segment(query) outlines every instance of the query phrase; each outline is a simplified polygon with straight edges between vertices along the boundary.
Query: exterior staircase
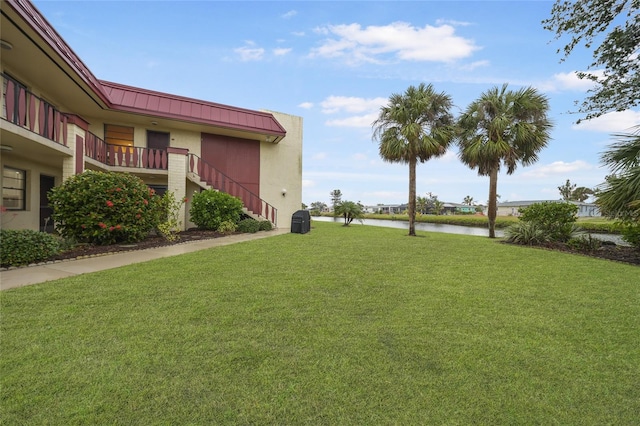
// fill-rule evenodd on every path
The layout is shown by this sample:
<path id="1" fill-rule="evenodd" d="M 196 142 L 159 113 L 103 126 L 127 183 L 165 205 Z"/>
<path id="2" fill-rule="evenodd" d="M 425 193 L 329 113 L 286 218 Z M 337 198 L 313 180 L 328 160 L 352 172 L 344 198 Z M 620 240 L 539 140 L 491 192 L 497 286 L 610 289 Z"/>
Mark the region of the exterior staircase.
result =
<path id="1" fill-rule="evenodd" d="M 227 193 L 238 198 L 243 202 L 245 214 L 257 220 L 269 220 L 275 228 L 277 224 L 277 209 L 239 183 L 224 174 L 195 154 L 188 154 L 188 165 L 187 178 L 204 189 L 213 189 Z"/>

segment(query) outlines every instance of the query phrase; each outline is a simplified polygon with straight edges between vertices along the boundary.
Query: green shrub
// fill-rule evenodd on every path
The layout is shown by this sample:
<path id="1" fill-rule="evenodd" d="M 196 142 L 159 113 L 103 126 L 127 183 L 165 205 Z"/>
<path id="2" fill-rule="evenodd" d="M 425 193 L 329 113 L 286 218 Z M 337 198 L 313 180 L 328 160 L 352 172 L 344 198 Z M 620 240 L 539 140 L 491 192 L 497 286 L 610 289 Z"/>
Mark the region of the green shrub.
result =
<path id="1" fill-rule="evenodd" d="M 551 241 L 548 231 L 536 222 L 519 222 L 508 227 L 505 231 L 506 242 L 525 245 L 540 245 Z"/>
<path id="2" fill-rule="evenodd" d="M 567 241 L 567 245 L 572 248 L 579 251 L 593 251 L 597 249 L 602 246 L 602 241 L 598 239 L 591 236 L 591 234 L 586 234 L 582 233 L 582 234 L 574 236 Z"/>
<path id="3" fill-rule="evenodd" d="M 60 240 L 56 236 L 42 232 L 31 230 L 12 230 L 2 229 L 0 232 L 0 263 L 2 267 L 27 265 L 33 263 L 43 261 L 60 252 L 61 248 Z"/>
<path id="4" fill-rule="evenodd" d="M 54 212 L 52 216 L 57 230 L 63 237 L 100 245 L 105 245 L 123 242 L 135 242 L 145 239 L 151 230 L 155 228 L 159 222 L 158 198 L 139 177 L 126 173 L 88 171 L 71 177 L 60 186 L 53 189 L 48 195 Z"/>
<path id="5" fill-rule="evenodd" d="M 271 222 L 267 220 L 262 220 L 264 221 L 259 221 L 259 230 L 262 231 L 269 231 L 273 229 L 273 226 Z"/>
<path id="6" fill-rule="evenodd" d="M 235 223 L 239 221 L 242 214 L 243 204 L 241 200 L 226 193 L 214 190 L 206 190 L 199 193 L 194 194 L 192 201 L 190 210 L 191 220 L 199 228 L 203 229 L 218 230 L 222 223 L 228 221 Z"/>
<path id="7" fill-rule="evenodd" d="M 628 223 L 621 226 L 621 232 L 623 240 L 624 240 L 640 251 L 640 223 L 630 224 Z"/>
<path id="8" fill-rule="evenodd" d="M 260 229 L 260 222 L 253 219 L 248 218 L 242 220 L 238 223 L 237 230 L 242 233 L 255 233 L 259 231 Z"/>
<path id="9" fill-rule="evenodd" d="M 544 202 L 532 204 L 529 207 L 518 209 L 521 214 L 520 219 L 523 222 L 532 222 L 537 224 L 539 228 L 545 230 L 551 240 L 559 242 L 565 242 L 569 240 L 572 234 L 576 229 L 574 225 L 577 219 L 576 214 L 578 210 L 577 206 L 571 203 L 559 202 Z"/>
<path id="10" fill-rule="evenodd" d="M 234 233 L 236 231 L 237 227 L 236 223 L 232 221 L 228 220 L 223 222 L 222 222 L 218 228 L 218 232 L 227 235 Z"/>
<path id="11" fill-rule="evenodd" d="M 182 223 L 179 216 L 180 210 L 187 199 L 176 200 L 175 194 L 170 191 L 166 191 L 164 195 L 160 199 L 158 204 L 159 208 L 159 222 L 157 226 L 157 231 L 168 241 L 174 241 L 178 239 L 180 230 Z"/>

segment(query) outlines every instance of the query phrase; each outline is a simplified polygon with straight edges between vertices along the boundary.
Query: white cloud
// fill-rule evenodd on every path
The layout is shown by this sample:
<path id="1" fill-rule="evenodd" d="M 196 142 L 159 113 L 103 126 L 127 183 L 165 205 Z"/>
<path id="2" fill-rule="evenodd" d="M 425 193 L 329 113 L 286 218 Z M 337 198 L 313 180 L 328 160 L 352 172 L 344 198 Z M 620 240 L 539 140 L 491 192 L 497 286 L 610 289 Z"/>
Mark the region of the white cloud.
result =
<path id="1" fill-rule="evenodd" d="M 478 68 L 485 67 L 486 67 L 490 65 L 490 61 L 488 60 L 479 60 L 481 61 L 477 61 L 464 65 L 463 65 L 459 68 L 464 71 L 472 71 Z"/>
<path id="2" fill-rule="evenodd" d="M 281 16 L 284 19 L 289 19 L 297 15 L 298 12 L 295 10 L 291 10 L 285 13 Z"/>
<path id="3" fill-rule="evenodd" d="M 444 25 L 446 24 L 456 26 L 466 26 L 473 25 L 469 22 L 461 21 L 446 19 L 437 19 L 436 21 L 436 25 Z"/>
<path id="4" fill-rule="evenodd" d="M 314 104 L 311 102 L 303 102 L 299 104 L 298 107 L 305 109 L 309 109 L 313 108 Z"/>
<path id="5" fill-rule="evenodd" d="M 440 162 L 449 163 L 456 161 L 457 162 L 458 161 L 458 157 L 457 152 L 454 151 L 450 149 L 448 149 L 443 156 L 439 157 L 433 160 Z"/>
<path id="6" fill-rule="evenodd" d="M 342 119 L 337 119 L 329 120 L 325 122 L 326 125 L 332 127 L 357 127 L 359 128 L 366 127 L 370 128 L 377 117 L 377 113 L 370 113 L 370 114 L 358 116 L 353 116 Z"/>
<path id="7" fill-rule="evenodd" d="M 521 176 L 524 177 L 543 178 L 553 176 L 565 176 L 569 173 L 573 173 L 581 171 L 586 171 L 594 169 L 594 166 L 582 160 L 577 160 L 572 162 L 557 161 L 546 165 L 536 166 L 522 173 Z"/>
<path id="8" fill-rule="evenodd" d="M 326 114 L 330 114 L 340 112 L 358 113 L 363 112 L 377 111 L 380 107 L 388 102 L 388 99 L 380 97 L 376 98 L 365 98 L 338 96 L 330 96 L 321 102 L 322 112 Z"/>
<path id="9" fill-rule="evenodd" d="M 293 50 L 290 48 L 277 48 L 273 50 L 273 53 L 277 56 L 283 56 L 291 52 Z"/>
<path id="10" fill-rule="evenodd" d="M 315 186 L 315 181 L 306 179 L 303 179 L 302 182 L 302 187 L 305 188 L 310 188 Z"/>
<path id="11" fill-rule="evenodd" d="M 554 74 L 549 80 L 540 83 L 536 86 L 542 90 L 547 92 L 570 91 L 586 92 L 594 87 L 596 83 L 591 80 L 585 78 L 581 79 L 576 75 L 577 71 L 570 71 L 572 72 Z M 599 70 L 590 71 L 591 74 L 601 76 L 604 72 Z"/>
<path id="12" fill-rule="evenodd" d="M 305 36 L 305 32 L 301 31 L 295 31 L 297 32 L 292 32 L 291 34 L 298 37 L 302 37 Z"/>
<path id="13" fill-rule="evenodd" d="M 378 63 L 384 61 L 386 55 L 392 55 L 401 60 L 410 61 L 420 61 L 449 62 L 470 56 L 475 50 L 479 49 L 472 40 L 455 35 L 455 28 L 450 25 L 416 27 L 404 22 L 395 22 L 385 26 L 370 26 L 363 28 L 360 24 L 338 25 L 331 25 L 315 29 L 317 33 L 331 37 L 324 40 L 320 47 L 312 49 L 311 57 L 344 58 L 351 64 L 366 62 Z"/>
<path id="14" fill-rule="evenodd" d="M 264 56 L 265 51 L 263 48 L 255 47 L 255 43 L 252 41 L 247 41 L 245 46 L 239 48 L 233 49 L 240 57 L 241 61 L 252 61 L 261 60 Z"/>
<path id="15" fill-rule="evenodd" d="M 625 111 L 608 113 L 599 117 L 573 125 L 572 128 L 576 130 L 580 130 L 595 131 L 613 133 L 622 133 L 631 131 L 634 126 L 640 125 L 640 111 L 627 110 Z"/>

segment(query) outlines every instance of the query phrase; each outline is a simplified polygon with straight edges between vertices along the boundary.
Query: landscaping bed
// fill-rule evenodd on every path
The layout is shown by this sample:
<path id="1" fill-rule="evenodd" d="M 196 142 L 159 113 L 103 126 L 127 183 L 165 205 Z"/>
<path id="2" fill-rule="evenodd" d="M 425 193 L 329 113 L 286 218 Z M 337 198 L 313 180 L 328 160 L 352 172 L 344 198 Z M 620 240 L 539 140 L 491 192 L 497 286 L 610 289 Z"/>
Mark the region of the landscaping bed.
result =
<path id="1" fill-rule="evenodd" d="M 134 243 L 126 243 L 107 245 L 79 244 L 72 249 L 64 251 L 47 260 L 52 261 L 74 259 L 82 257 L 88 257 L 137 250 L 141 250 L 180 244 L 207 239 L 224 237 L 229 235 L 216 231 L 196 229 L 195 228 L 180 232 L 174 241 L 170 241 L 159 235 L 152 235 L 141 241 Z"/>

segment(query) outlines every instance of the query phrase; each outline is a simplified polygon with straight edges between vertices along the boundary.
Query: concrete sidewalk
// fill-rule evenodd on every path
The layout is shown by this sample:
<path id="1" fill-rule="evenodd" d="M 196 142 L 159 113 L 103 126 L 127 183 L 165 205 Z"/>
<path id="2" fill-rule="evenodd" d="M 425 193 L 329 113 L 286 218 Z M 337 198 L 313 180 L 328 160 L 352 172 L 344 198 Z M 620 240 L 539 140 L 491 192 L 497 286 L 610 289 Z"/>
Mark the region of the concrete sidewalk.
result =
<path id="1" fill-rule="evenodd" d="M 291 231 L 287 228 L 261 232 L 244 234 L 237 234 L 229 236 L 150 249 L 125 252 L 74 260 L 54 262 L 47 264 L 0 271 L 0 291 L 72 276 L 104 270 L 165 257 L 173 256 L 216 247 L 289 233 Z"/>

